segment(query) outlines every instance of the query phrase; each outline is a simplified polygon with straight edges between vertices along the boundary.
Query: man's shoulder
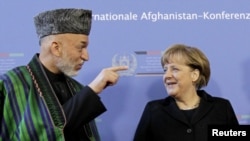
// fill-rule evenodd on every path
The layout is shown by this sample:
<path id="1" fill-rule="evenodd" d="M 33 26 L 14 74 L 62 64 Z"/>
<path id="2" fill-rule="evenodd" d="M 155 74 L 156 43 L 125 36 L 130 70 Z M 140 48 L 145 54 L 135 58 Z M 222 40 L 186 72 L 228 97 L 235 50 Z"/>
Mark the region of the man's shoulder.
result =
<path id="1" fill-rule="evenodd" d="M 19 77 L 25 74 L 25 76 L 27 72 L 28 73 L 26 66 L 18 66 L 16 67 L 11 69 L 0 75 L 0 79 L 3 79 L 15 77 Z"/>

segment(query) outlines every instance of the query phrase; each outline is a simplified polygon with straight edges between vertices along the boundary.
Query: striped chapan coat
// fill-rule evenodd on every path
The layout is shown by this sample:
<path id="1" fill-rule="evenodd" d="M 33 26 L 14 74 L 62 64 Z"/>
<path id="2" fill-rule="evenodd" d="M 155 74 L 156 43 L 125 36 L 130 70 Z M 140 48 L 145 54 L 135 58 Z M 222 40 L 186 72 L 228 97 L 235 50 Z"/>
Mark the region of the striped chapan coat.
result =
<path id="1" fill-rule="evenodd" d="M 36 54 L 27 66 L 23 66 L 17 67 L 0 76 L 0 141 L 65 141 L 63 130 L 65 126 L 66 122 L 66 117 L 62 107 L 53 90 L 40 62 L 38 58 L 38 54 Z M 72 78 L 69 77 L 67 78 L 75 92 L 77 92 L 84 87 Z"/>

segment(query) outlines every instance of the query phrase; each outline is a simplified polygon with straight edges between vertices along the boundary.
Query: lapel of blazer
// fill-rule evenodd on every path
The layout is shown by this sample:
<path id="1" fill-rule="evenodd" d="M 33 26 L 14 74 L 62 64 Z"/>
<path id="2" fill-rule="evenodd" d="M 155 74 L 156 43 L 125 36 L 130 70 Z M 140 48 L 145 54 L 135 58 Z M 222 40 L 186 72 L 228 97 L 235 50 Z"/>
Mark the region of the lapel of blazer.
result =
<path id="1" fill-rule="evenodd" d="M 204 91 L 203 90 L 199 90 L 198 93 L 201 98 L 201 100 L 200 104 L 191 121 L 191 124 L 193 124 L 197 122 L 201 119 L 212 109 L 213 105 L 212 101 L 213 101 L 212 97 Z M 169 115 L 178 120 L 188 125 L 190 125 L 189 121 L 187 119 L 183 113 L 179 109 L 175 102 L 175 100 L 171 97 L 167 97 L 164 102 L 163 106 L 166 112 L 170 114 Z"/>
<path id="2" fill-rule="evenodd" d="M 171 97 L 169 97 L 165 99 L 166 104 L 165 102 L 164 107 L 164 108 L 167 113 L 175 119 L 181 121 L 179 122 L 183 122 L 185 124 L 190 125 L 187 119 L 184 114 L 183 114 L 181 110 L 180 111 L 176 104 L 174 99 Z"/>
<path id="3" fill-rule="evenodd" d="M 193 124 L 197 122 L 205 116 L 206 116 L 207 113 L 211 110 L 212 110 L 213 104 L 212 100 L 213 101 L 211 96 L 209 95 L 204 91 L 198 91 L 198 93 L 201 98 L 200 104 L 195 114 L 194 114 L 192 119 L 191 122 Z"/>

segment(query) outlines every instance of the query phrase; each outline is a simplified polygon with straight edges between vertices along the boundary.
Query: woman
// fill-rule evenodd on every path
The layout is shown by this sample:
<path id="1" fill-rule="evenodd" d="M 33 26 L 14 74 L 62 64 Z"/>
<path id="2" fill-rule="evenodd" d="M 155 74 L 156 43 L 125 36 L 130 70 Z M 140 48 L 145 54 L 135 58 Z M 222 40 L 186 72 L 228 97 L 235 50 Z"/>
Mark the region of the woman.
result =
<path id="1" fill-rule="evenodd" d="M 230 103 L 227 99 L 212 96 L 200 88 L 207 86 L 210 76 L 210 65 L 206 55 L 197 48 L 188 46 L 181 44 L 175 44 L 167 49 L 163 54 L 161 59 L 161 63 L 164 70 L 163 81 L 169 96 L 164 99 L 156 100 L 147 103 L 139 123 L 135 134 L 134 141 L 202 141 L 206 141 L 208 137 L 208 125 L 239 125 L 238 121 L 234 111 Z"/>

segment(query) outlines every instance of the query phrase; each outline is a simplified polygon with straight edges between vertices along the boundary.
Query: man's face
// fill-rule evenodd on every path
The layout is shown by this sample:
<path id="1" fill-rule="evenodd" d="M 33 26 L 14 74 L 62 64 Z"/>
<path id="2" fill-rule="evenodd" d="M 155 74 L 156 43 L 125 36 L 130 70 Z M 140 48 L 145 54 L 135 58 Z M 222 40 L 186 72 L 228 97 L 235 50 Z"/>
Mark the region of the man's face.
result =
<path id="1" fill-rule="evenodd" d="M 89 43 L 87 35 L 79 34 L 63 34 L 60 42 L 61 44 L 61 53 L 60 57 L 58 57 L 56 64 L 57 68 L 62 72 L 69 76 L 76 76 L 83 65 L 85 61 L 88 61 L 89 57 L 87 49 L 88 43 Z"/>

